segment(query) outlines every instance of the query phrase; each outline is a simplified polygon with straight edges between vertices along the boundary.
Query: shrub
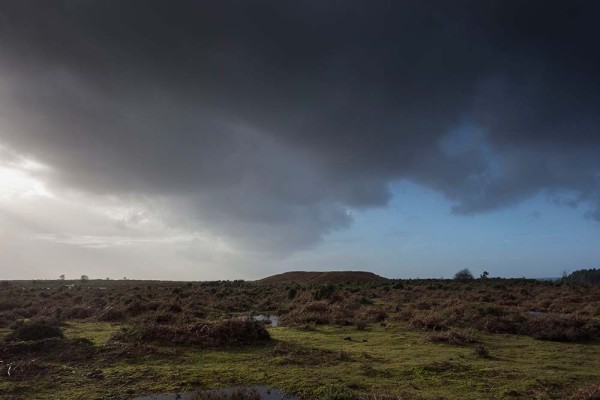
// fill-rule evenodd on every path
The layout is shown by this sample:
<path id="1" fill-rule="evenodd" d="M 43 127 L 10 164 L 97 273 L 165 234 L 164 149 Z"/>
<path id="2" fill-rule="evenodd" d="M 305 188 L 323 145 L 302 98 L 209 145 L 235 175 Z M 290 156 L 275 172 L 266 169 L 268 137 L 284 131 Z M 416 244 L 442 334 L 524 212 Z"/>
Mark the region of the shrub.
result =
<path id="1" fill-rule="evenodd" d="M 113 339 L 119 341 L 127 341 L 136 340 L 142 342 L 158 342 L 176 344 L 186 344 L 201 345 L 207 347 L 219 347 L 256 344 L 270 339 L 270 335 L 262 323 L 249 319 L 231 319 L 207 324 L 203 323 L 168 325 L 162 325 L 146 322 L 135 326 L 130 330 L 125 330 L 113 335 Z"/>
<path id="2" fill-rule="evenodd" d="M 63 313 L 63 316 L 67 319 L 85 319 L 90 318 L 94 313 L 96 311 L 89 307 L 81 306 L 75 306 Z"/>
<path id="3" fill-rule="evenodd" d="M 223 346 L 224 345 L 229 345 L 252 344 L 270 339 L 270 335 L 262 323 L 249 319 L 231 319 L 214 323 L 210 328 L 208 332 L 208 336 L 211 340 L 213 345 Z"/>
<path id="4" fill-rule="evenodd" d="M 47 322 L 41 322 L 32 322 L 21 324 L 15 327 L 15 329 L 5 337 L 5 341 L 34 341 L 51 338 L 64 338 L 63 334 L 60 328 Z"/>
<path id="5" fill-rule="evenodd" d="M 290 288 L 288 291 L 287 296 L 289 300 L 293 300 L 296 297 L 297 293 L 297 289 L 293 288 Z"/>
<path id="6" fill-rule="evenodd" d="M 178 313 L 182 312 L 182 309 L 180 305 L 176 303 L 172 303 L 174 304 L 170 304 L 167 308 L 166 311 L 173 313 Z"/>
<path id="7" fill-rule="evenodd" d="M 319 286 L 313 293 L 313 300 L 331 299 L 334 294 L 336 289 L 335 285 L 334 285 L 330 283 L 328 284 Z"/>
<path id="8" fill-rule="evenodd" d="M 112 308 L 114 307 L 110 307 L 105 309 L 96 317 L 100 321 L 109 322 L 113 322 L 122 321 L 126 319 L 126 315 L 124 311 L 120 309 Z"/>
<path id="9" fill-rule="evenodd" d="M 410 319 L 410 325 L 414 328 L 428 331 L 432 331 L 445 330 L 449 328 L 449 324 L 446 316 L 436 312 L 432 312 L 428 314 L 423 316 L 415 316 Z"/>
<path id="10" fill-rule="evenodd" d="M 343 326 L 352 325 L 355 319 L 354 305 L 346 303 L 328 304 L 323 301 L 310 302 L 303 307 L 294 309 L 282 317 L 280 321 L 282 325 L 304 325 L 308 324 L 325 325 L 341 325 Z"/>
<path id="11" fill-rule="evenodd" d="M 483 305 L 477 307 L 477 311 L 482 315 L 487 315 L 502 316 L 506 314 L 502 308 L 490 305 Z"/>
<path id="12" fill-rule="evenodd" d="M 177 320 L 176 316 L 170 313 L 157 313 L 151 318 L 149 320 L 153 321 L 158 324 L 169 324 L 173 323 Z"/>
<path id="13" fill-rule="evenodd" d="M 3 328 L 8 326 L 15 320 L 14 316 L 9 316 L 9 315 L 4 313 L 0 313 L 0 328 Z"/>
<path id="14" fill-rule="evenodd" d="M 315 302 L 309 303 L 304 307 L 303 311 L 306 312 L 326 312 L 330 309 L 329 305 L 325 302 L 322 302 L 319 301 Z"/>
<path id="15" fill-rule="evenodd" d="M 373 301 L 363 296 L 359 301 L 360 304 L 363 305 L 372 305 L 373 303 Z"/>
<path id="16" fill-rule="evenodd" d="M 573 316 L 552 316 L 548 315 L 540 317 L 532 317 L 528 318 L 523 328 L 523 333 L 536 339 L 545 340 L 575 342 L 590 339 L 597 336 L 599 331 L 598 322 L 592 319 Z"/>
<path id="17" fill-rule="evenodd" d="M 139 301 L 135 301 L 128 303 L 126 309 L 125 307 L 125 311 L 130 317 L 135 317 L 148 311 L 149 308 L 145 305 L 143 304 Z"/>
<path id="18" fill-rule="evenodd" d="M 4 301 L 0 301 L 0 311 L 6 311 L 13 310 L 17 308 L 21 305 L 18 301 L 14 300 L 6 300 Z"/>

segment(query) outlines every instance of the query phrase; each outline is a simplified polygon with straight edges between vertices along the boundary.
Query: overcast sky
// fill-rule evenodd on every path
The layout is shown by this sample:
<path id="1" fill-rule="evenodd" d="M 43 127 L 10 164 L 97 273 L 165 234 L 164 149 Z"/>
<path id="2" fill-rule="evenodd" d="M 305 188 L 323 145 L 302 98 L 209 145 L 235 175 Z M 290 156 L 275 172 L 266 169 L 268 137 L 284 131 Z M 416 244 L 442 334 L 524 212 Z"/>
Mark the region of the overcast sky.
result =
<path id="1" fill-rule="evenodd" d="M 390 277 L 450 277 L 457 269 L 468 267 L 477 274 L 487 269 L 492 276 L 558 276 L 564 270 L 600 266 L 600 33 L 598 1 L 299 1 L 1 0 L 0 5 L 0 279 L 73 277 L 175 279 L 252 279 L 287 270 L 368 270 Z"/>

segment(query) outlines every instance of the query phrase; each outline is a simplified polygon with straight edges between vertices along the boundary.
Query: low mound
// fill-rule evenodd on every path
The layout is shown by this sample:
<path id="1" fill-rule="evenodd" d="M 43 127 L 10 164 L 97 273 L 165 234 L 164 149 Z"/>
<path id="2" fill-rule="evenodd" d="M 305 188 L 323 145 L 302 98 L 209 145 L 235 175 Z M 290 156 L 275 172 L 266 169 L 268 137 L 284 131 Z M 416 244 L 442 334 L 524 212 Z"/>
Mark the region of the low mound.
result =
<path id="1" fill-rule="evenodd" d="M 266 284 L 290 284 L 294 283 L 305 284 L 342 283 L 351 282 L 380 282 L 388 280 L 372 272 L 358 271 L 330 271 L 326 272 L 310 271 L 291 271 L 280 274 L 274 275 L 258 280 L 257 283 Z"/>

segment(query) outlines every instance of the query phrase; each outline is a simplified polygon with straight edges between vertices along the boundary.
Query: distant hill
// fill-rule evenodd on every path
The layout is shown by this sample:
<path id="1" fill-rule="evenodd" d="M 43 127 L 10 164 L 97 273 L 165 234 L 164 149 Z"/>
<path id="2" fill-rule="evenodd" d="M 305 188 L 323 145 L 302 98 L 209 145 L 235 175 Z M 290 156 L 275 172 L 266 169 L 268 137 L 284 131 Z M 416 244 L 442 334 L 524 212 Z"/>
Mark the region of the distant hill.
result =
<path id="1" fill-rule="evenodd" d="M 378 282 L 387 281 L 387 279 L 371 272 L 359 271 L 330 271 L 326 272 L 310 271 L 292 271 L 270 276 L 256 281 L 257 283 L 268 284 L 289 284 L 293 283 L 308 284 L 338 283 L 353 282 Z"/>

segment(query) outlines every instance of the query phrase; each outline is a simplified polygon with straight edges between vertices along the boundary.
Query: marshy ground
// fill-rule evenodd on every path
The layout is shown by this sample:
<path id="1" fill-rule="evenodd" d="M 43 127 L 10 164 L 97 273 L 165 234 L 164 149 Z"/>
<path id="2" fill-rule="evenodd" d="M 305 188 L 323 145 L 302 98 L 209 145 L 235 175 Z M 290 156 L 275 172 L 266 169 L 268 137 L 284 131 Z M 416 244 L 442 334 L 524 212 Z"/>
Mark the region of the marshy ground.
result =
<path id="1" fill-rule="evenodd" d="M 334 283 L 288 282 L 143 282 L 139 281 L 35 282 L 3 282 L 0 300 L 0 366 L 0 397 L 4 399 L 127 399 L 155 393 L 178 392 L 233 386 L 266 385 L 303 399 L 596 399 L 600 392 L 600 287 L 572 285 L 526 280 L 476 280 L 465 282 L 434 280 L 376 280 L 361 282 L 344 281 L 343 277 Z M 275 328 L 249 318 L 238 318 L 259 313 L 279 315 L 281 324 Z"/>

